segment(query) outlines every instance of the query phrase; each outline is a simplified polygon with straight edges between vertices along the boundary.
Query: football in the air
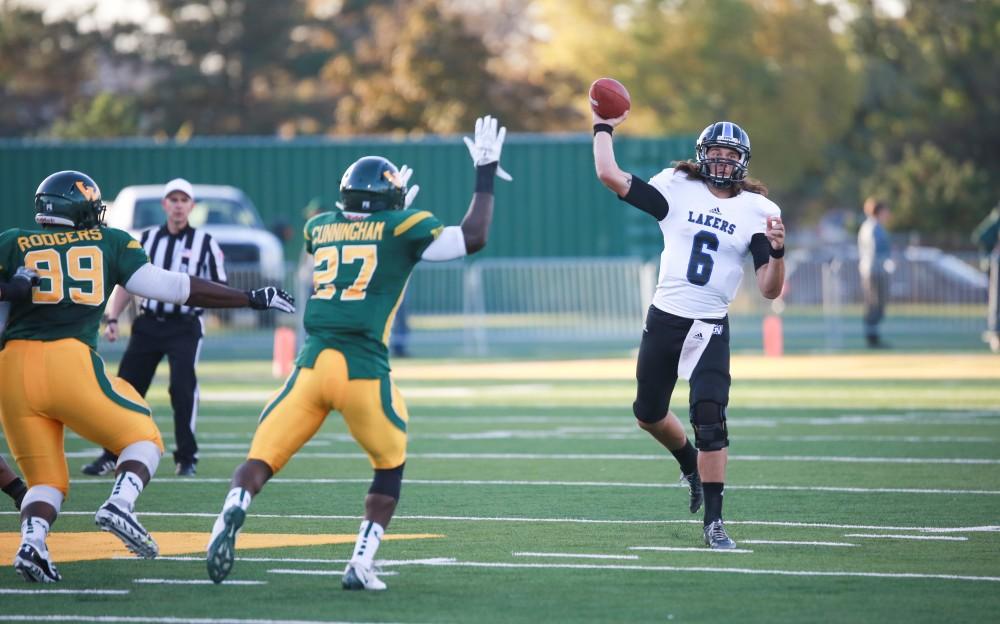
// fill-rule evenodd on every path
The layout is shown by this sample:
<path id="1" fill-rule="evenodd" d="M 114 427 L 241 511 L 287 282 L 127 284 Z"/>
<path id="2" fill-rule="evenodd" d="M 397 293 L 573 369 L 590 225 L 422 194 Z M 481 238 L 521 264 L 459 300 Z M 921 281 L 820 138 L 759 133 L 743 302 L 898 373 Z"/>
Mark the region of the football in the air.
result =
<path id="1" fill-rule="evenodd" d="M 627 89 L 615 79 L 604 77 L 593 82 L 589 91 L 589 99 L 592 110 L 603 119 L 612 119 L 620 116 L 630 109 L 631 100 Z"/>

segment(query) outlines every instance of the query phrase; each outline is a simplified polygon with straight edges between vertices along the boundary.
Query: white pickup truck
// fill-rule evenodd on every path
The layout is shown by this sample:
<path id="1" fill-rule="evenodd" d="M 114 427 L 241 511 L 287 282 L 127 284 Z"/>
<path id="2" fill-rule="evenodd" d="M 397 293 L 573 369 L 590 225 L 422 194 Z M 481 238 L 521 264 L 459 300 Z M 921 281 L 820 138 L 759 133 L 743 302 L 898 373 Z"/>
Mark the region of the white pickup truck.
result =
<path id="1" fill-rule="evenodd" d="M 283 284 L 285 270 L 283 248 L 280 239 L 265 228 L 257 211 L 250 199 L 239 189 L 231 186 L 194 184 L 193 188 L 195 195 L 195 206 L 189 218 L 192 227 L 202 228 L 212 235 L 223 251 L 226 268 L 232 283 L 237 273 L 256 282 Z M 124 187 L 108 209 L 106 221 L 109 226 L 125 230 L 138 237 L 142 230 L 165 222 L 165 215 L 161 205 L 163 185 L 140 185 Z"/>

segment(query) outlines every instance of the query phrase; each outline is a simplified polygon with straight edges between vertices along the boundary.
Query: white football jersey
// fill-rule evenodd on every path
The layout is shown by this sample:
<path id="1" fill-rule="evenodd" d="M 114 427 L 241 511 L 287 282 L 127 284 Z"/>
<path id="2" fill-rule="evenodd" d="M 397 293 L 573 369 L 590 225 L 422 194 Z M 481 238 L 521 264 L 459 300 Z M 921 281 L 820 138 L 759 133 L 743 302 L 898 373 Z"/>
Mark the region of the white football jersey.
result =
<path id="1" fill-rule="evenodd" d="M 668 167 L 648 182 L 663 195 L 669 204 L 668 214 L 659 224 L 664 240 L 664 248 L 661 257 L 658 282 L 652 303 L 659 309 L 678 316 L 694 319 L 718 319 L 725 316 L 742 280 L 744 260 L 749 253 L 752 235 L 765 233 L 767 217 L 781 216 L 779 207 L 761 194 L 743 191 L 733 198 L 716 198 L 703 181 L 688 179 L 687 174 Z"/>

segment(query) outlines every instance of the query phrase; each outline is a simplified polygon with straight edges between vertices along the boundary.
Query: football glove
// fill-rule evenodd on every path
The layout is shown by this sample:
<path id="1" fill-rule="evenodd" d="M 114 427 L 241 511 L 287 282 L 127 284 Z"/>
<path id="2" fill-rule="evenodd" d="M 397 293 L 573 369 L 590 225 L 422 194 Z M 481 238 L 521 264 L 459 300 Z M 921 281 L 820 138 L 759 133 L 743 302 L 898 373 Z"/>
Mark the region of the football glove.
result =
<path id="1" fill-rule="evenodd" d="M 407 187 L 408 183 L 414 172 L 411 168 L 404 164 L 399 170 L 398 177 L 402 187 Z M 415 199 L 420 189 L 419 185 L 414 185 L 407 190 L 404 200 L 404 209 L 409 208 Z"/>
<path id="2" fill-rule="evenodd" d="M 498 121 L 489 115 L 477 119 L 475 126 L 475 140 L 463 136 L 464 142 L 468 148 L 475 166 L 487 165 L 494 162 L 498 162 L 496 176 L 506 181 L 512 181 L 511 175 L 498 165 L 503 144 L 506 134 L 506 127 L 498 127 Z"/>
<path id="3" fill-rule="evenodd" d="M 276 309 L 283 312 L 290 313 L 295 313 L 294 297 L 282 290 L 272 286 L 270 286 L 247 291 L 249 302 L 249 307 L 256 310 Z"/>
<path id="4" fill-rule="evenodd" d="M 37 285 L 40 280 L 39 274 L 33 269 L 25 266 L 22 266 L 17 269 L 12 278 L 13 279 L 23 279 L 28 281 L 33 286 Z"/>

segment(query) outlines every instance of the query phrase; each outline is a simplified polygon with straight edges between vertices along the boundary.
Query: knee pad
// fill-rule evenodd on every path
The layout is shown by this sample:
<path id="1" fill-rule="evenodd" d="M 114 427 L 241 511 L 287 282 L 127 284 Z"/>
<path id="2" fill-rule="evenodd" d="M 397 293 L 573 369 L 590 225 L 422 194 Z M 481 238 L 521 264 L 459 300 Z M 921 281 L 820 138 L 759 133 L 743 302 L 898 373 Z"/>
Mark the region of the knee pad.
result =
<path id="1" fill-rule="evenodd" d="M 385 495 L 397 500 L 400 496 L 402 479 L 405 463 L 395 468 L 389 469 L 376 469 L 373 481 L 368 493 Z"/>
<path id="2" fill-rule="evenodd" d="M 658 422 L 667 416 L 669 405 L 669 401 L 654 401 L 656 402 L 642 401 L 637 399 L 633 404 L 633 412 L 636 418 L 641 422 L 650 424 Z"/>
<path id="3" fill-rule="evenodd" d="M 726 421 L 726 409 L 723 405 L 712 402 L 703 401 L 695 404 L 690 411 L 690 421 L 694 429 L 697 448 L 702 451 L 715 451 L 724 449 L 729 445 Z"/>
<path id="4" fill-rule="evenodd" d="M 64 497 L 63 493 L 58 489 L 52 486 L 44 485 L 37 485 L 29 488 L 22 501 L 21 505 L 21 509 L 26 509 L 30 504 L 38 502 L 46 503 L 50 505 L 59 513 Z"/>
<path id="5" fill-rule="evenodd" d="M 147 467 L 151 479 L 155 475 L 162 453 L 160 449 L 154 442 L 146 441 L 141 441 L 129 445 L 123 449 L 119 456 L 118 465 L 125 461 L 133 460 L 143 464 Z"/>

